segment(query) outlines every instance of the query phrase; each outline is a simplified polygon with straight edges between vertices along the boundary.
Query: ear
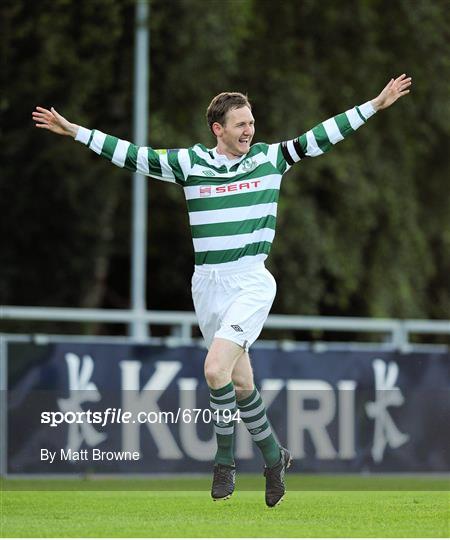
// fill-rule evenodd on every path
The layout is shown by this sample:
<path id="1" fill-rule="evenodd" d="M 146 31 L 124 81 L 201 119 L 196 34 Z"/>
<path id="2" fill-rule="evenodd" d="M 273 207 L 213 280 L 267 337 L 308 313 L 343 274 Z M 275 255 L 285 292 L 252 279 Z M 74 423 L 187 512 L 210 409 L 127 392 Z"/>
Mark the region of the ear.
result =
<path id="1" fill-rule="evenodd" d="M 214 122 L 211 127 L 213 132 L 216 137 L 220 137 L 222 134 L 223 130 L 223 126 L 218 122 Z"/>

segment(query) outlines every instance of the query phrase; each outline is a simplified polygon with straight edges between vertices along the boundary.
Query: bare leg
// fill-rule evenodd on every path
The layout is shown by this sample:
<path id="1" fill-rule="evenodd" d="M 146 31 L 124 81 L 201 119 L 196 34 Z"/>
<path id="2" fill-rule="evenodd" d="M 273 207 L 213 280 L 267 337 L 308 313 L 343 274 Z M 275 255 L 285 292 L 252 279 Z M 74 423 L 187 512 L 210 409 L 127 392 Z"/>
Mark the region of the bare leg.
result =
<path id="1" fill-rule="evenodd" d="M 219 389 L 231 382 L 232 378 L 232 373 L 236 363 L 243 352 L 243 348 L 230 340 L 219 338 L 215 338 L 210 348 L 205 361 L 204 369 L 205 377 L 209 387 L 213 389 Z"/>
<path id="2" fill-rule="evenodd" d="M 253 372 L 248 353 L 244 351 L 239 357 L 236 362 L 232 374 L 232 378 L 235 388 L 237 400 L 241 401 L 250 396 L 254 388 L 254 383 Z"/>

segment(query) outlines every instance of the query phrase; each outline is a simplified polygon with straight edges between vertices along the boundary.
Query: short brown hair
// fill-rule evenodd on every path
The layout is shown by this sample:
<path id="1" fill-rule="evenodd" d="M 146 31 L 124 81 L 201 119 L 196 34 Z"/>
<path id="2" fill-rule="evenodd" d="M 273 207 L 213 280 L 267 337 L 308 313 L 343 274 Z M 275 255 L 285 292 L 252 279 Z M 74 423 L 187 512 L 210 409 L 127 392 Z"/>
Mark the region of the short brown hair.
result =
<path id="1" fill-rule="evenodd" d="M 206 114 L 207 122 L 210 129 L 212 132 L 212 125 L 216 122 L 222 125 L 224 125 L 227 112 L 233 109 L 241 108 L 247 106 L 251 111 L 251 105 L 246 95 L 238 92 L 223 92 L 214 97 L 207 109 Z"/>

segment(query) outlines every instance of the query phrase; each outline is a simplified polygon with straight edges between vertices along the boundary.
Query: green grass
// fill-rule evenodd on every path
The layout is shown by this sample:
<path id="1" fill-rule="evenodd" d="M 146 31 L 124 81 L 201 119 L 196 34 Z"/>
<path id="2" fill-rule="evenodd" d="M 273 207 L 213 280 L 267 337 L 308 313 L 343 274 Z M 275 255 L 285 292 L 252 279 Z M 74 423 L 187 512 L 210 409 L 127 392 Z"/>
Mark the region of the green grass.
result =
<path id="1" fill-rule="evenodd" d="M 9 480 L 2 483 L 1 500 L 1 536 L 6 537 L 288 537 L 449 537 L 449 507 L 448 480 L 396 477 L 335 477 L 290 475 L 287 479 L 289 490 L 283 503 L 274 509 L 266 508 L 264 502 L 263 481 L 261 477 L 246 476 L 240 480 L 240 487 L 229 501 L 213 502 L 208 494 L 209 480 L 205 478 L 166 480 L 85 480 L 33 481 Z M 196 491 L 174 491 L 187 485 Z M 341 491 L 338 487 L 358 489 L 360 491 Z"/>

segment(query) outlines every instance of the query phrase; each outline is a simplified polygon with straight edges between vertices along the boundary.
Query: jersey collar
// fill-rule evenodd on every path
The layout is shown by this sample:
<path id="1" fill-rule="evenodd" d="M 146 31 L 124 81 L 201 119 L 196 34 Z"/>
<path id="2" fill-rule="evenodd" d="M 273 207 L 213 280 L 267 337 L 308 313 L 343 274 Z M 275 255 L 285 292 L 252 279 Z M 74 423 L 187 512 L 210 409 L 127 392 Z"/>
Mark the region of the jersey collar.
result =
<path id="1" fill-rule="evenodd" d="M 240 162 L 245 156 L 244 154 L 243 156 L 233 159 L 229 159 L 226 155 L 217 153 L 217 148 L 213 148 L 212 151 L 215 160 L 216 160 L 221 164 L 225 164 L 228 168 L 233 166 Z"/>

